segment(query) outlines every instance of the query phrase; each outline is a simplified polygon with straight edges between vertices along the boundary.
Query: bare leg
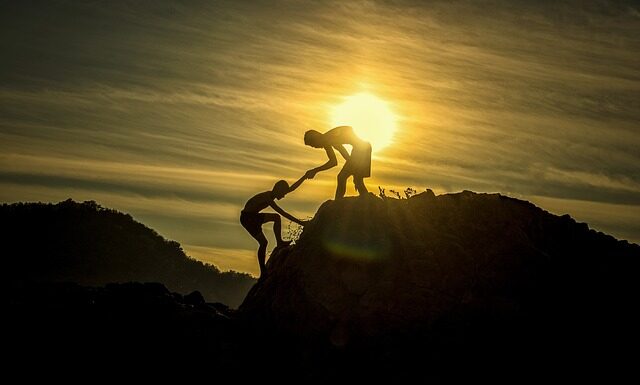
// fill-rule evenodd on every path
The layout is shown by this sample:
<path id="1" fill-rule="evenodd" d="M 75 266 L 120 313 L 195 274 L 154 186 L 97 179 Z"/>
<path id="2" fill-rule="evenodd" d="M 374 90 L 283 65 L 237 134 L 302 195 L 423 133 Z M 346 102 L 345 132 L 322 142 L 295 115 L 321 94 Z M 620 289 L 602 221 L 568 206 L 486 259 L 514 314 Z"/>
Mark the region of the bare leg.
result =
<path id="1" fill-rule="evenodd" d="M 368 190 L 365 185 L 363 179 L 363 177 L 355 177 L 354 175 L 354 185 L 360 196 L 365 196 L 368 194 Z"/>
<path id="2" fill-rule="evenodd" d="M 259 243 L 258 256 L 258 260 L 262 277 L 266 272 L 266 265 L 265 260 L 268 241 L 262 232 L 253 236 Z"/>
<path id="3" fill-rule="evenodd" d="M 266 222 L 272 221 L 274 222 L 273 227 L 274 234 L 276 238 L 277 242 L 277 248 L 289 245 L 292 241 L 283 241 L 281 234 L 281 219 L 280 215 L 276 214 L 265 214 L 266 218 Z"/>
<path id="4" fill-rule="evenodd" d="M 337 184 L 335 196 L 335 200 L 337 200 L 343 198 L 346 192 L 346 182 L 348 177 L 350 176 L 348 172 L 343 168 L 340 172 L 337 177 Z"/>
<path id="5" fill-rule="evenodd" d="M 281 216 L 277 215 L 273 225 L 273 230 L 278 244 L 280 244 L 283 242 L 281 234 Z"/>

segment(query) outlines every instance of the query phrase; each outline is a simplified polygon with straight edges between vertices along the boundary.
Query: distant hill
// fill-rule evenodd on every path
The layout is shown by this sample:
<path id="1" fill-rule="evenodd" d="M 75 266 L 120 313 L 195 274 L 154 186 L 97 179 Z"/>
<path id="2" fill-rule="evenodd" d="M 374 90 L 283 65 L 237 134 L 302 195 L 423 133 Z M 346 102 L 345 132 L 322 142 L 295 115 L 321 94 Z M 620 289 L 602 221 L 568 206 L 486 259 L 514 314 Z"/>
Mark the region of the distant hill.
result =
<path id="1" fill-rule="evenodd" d="M 221 302 L 233 307 L 240 303 L 256 280 L 247 274 L 235 272 L 220 272 L 215 266 L 203 263 L 187 256 L 177 242 L 167 240 L 148 227 L 136 221 L 129 215 L 105 208 L 91 201 L 81 203 L 69 200 L 56 204 L 30 203 L 3 204 L 0 208 L 0 244 L 2 249 L 4 282 L 19 284 L 23 282 L 74 282 L 86 286 L 101 285 L 113 282 L 161 282 L 174 292 L 187 293 L 198 289 L 209 302 Z"/>

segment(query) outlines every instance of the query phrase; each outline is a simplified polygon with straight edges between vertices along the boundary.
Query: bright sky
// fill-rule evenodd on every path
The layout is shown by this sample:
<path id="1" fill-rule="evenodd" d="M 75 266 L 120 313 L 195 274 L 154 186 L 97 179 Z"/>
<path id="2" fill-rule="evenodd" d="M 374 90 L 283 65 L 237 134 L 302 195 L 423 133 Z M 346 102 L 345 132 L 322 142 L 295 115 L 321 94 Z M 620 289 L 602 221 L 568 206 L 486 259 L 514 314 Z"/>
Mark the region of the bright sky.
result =
<path id="1" fill-rule="evenodd" d="M 190 255 L 225 268 L 257 273 L 254 242 L 238 223 L 239 210 L 252 194 L 269 189 L 277 179 L 297 180 L 306 170 L 324 162 L 323 151 L 303 146 L 304 130 L 328 130 L 336 117 L 336 107 L 355 94 L 373 95 L 386 103 L 395 120 L 394 142 L 375 154 L 369 188 L 431 188 L 437 193 L 461 191 L 497 192 L 532 201 L 553 213 L 570 215 L 616 237 L 640 243 L 640 9 L 635 2 L 482 2 L 354 2 L 321 3 L 308 1 L 262 2 L 82 2 L 50 1 L 35 5 L 24 2 L 2 2 L 0 14 L 0 201 L 95 200 L 103 205 L 125 211 L 168 238 L 179 241 Z M 320 204 L 333 196 L 336 168 L 321 174 L 278 203 L 301 218 L 312 215 Z"/>

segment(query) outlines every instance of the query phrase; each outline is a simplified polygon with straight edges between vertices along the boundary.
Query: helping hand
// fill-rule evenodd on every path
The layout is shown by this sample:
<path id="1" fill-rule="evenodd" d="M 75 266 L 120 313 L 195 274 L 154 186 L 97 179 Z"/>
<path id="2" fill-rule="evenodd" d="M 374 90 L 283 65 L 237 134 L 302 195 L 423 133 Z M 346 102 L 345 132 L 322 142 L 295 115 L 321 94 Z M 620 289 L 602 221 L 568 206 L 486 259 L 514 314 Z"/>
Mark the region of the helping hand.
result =
<path id="1" fill-rule="evenodd" d="M 308 179 L 313 179 L 315 176 L 317 172 L 316 170 L 312 169 L 310 170 L 309 170 L 305 173 L 305 177 Z"/>

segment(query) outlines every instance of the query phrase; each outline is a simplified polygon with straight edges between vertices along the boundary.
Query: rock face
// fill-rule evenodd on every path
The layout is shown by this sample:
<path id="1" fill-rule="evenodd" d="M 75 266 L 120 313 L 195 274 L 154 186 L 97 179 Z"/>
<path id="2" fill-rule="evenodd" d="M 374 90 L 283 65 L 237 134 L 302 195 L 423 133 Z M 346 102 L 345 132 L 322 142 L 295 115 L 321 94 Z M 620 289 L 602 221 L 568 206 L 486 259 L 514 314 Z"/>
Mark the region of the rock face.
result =
<path id="1" fill-rule="evenodd" d="M 638 288 L 637 274 L 640 260 L 640 247 L 597 232 L 567 216 L 555 216 L 527 202 L 493 194 L 458 193 L 437 196 L 428 191 L 408 199 L 350 198 L 339 201 L 328 201 L 323 204 L 296 244 L 273 255 L 267 263 L 268 273 L 250 291 L 239 310 L 242 316 L 257 324 L 306 341 L 312 340 L 337 349 L 368 349 L 372 346 L 399 344 L 405 347 L 444 349 L 481 355 L 489 350 L 510 349 L 533 352 L 551 342 L 579 351 L 584 344 L 596 349 L 594 342 L 609 343 L 617 331 L 635 329 Z"/>

